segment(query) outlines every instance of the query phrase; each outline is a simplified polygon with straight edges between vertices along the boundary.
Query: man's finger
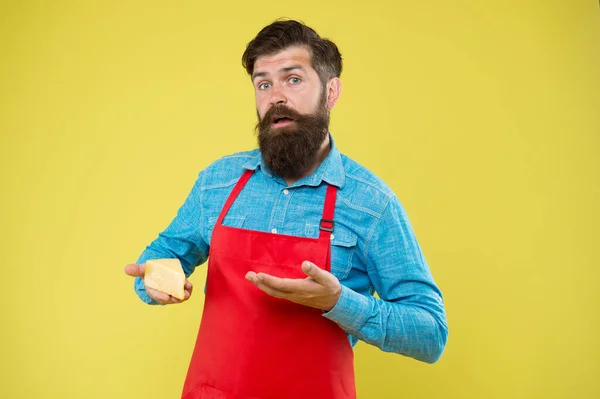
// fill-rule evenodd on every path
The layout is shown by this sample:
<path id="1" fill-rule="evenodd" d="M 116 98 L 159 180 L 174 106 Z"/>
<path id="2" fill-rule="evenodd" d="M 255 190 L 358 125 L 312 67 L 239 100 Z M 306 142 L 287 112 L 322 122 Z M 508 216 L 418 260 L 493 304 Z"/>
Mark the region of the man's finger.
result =
<path id="1" fill-rule="evenodd" d="M 281 291 L 275 288 L 271 287 L 264 283 L 264 276 L 268 276 L 263 273 L 260 273 L 260 276 L 251 271 L 246 274 L 245 278 L 254 284 L 258 288 L 269 295 L 279 298 L 285 298 L 289 293 Z"/>
<path id="2" fill-rule="evenodd" d="M 163 304 L 168 303 L 170 300 L 170 295 L 160 291 L 154 289 L 149 287 L 146 287 L 146 291 L 149 296 L 155 300 Z"/>
<path id="3" fill-rule="evenodd" d="M 186 279 L 185 281 L 184 288 L 184 289 L 190 291 L 190 293 L 193 289 L 193 286 L 191 282 L 188 282 L 190 281 Z"/>
<path id="4" fill-rule="evenodd" d="M 306 287 L 302 287 L 306 282 L 302 279 L 297 279 L 281 278 L 270 275 L 263 273 L 259 273 L 256 277 L 257 281 L 276 290 L 289 293 L 292 293 L 306 290 Z"/>
<path id="5" fill-rule="evenodd" d="M 277 298 L 281 298 L 288 299 L 289 293 L 275 289 L 263 283 L 259 282 L 254 284 L 264 292 L 269 295 Z"/>
<path id="6" fill-rule="evenodd" d="M 321 285 L 327 286 L 327 285 L 331 284 L 331 280 L 332 274 L 320 268 L 314 264 L 308 261 L 304 261 L 302 264 L 302 269 L 305 274 L 314 280 Z"/>
<path id="7" fill-rule="evenodd" d="M 124 270 L 127 275 L 134 277 L 139 277 L 143 278 L 144 276 L 145 268 L 145 264 L 127 264 Z"/>

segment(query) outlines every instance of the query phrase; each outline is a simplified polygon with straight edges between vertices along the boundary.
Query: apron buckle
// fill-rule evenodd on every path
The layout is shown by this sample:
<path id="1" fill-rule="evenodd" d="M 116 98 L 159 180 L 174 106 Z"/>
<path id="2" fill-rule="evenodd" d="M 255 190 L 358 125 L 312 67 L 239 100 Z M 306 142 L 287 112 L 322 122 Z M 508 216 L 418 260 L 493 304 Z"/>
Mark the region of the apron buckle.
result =
<path id="1" fill-rule="evenodd" d="M 334 228 L 334 222 L 333 220 L 325 219 L 321 219 L 319 229 L 320 227 L 320 230 L 329 232 L 333 232 Z M 330 224 L 330 226 L 326 225 L 324 224 Z"/>

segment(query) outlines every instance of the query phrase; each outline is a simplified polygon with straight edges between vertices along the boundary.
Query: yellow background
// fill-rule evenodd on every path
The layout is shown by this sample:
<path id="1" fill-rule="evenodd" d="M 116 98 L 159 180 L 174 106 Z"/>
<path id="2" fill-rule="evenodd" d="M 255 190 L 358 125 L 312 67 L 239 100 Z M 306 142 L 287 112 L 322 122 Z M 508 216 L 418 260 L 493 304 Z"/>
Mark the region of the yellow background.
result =
<path id="1" fill-rule="evenodd" d="M 4 1 L 0 7 L 0 123 L 2 286 L 0 343 L 0 398 L 176 398 L 180 393 L 203 305 L 204 266 L 192 278 L 196 292 L 187 304 L 161 308 L 144 306 L 133 293 L 132 282 L 122 271 L 172 219 L 202 168 L 221 156 L 255 146 L 253 90 L 239 60 L 246 44 L 263 26 L 282 16 L 301 19 L 338 44 L 344 57 L 343 94 L 333 115 L 332 131 L 342 151 L 378 174 L 395 190 L 407 210 L 434 275 L 445 296 L 450 332 L 446 353 L 436 365 L 427 365 L 359 343 L 355 351 L 359 398 L 600 398 L 600 305 L 598 260 L 600 213 L 600 10 L 596 0 L 424 1 L 313 1 L 297 2 Z"/>

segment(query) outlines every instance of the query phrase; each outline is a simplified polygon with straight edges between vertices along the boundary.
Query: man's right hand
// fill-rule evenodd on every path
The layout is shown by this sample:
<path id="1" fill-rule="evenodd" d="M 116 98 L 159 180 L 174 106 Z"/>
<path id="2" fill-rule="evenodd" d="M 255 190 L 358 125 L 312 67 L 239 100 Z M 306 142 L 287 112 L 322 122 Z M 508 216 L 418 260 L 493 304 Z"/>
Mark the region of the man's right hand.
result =
<path id="1" fill-rule="evenodd" d="M 186 279 L 184 287 L 184 298 L 185 299 L 181 300 L 170 295 L 166 293 L 159 291 L 149 287 L 145 287 L 147 294 L 153 299 L 163 305 L 181 303 L 189 299 L 192 293 L 193 287 L 192 283 Z M 133 264 L 128 264 L 125 268 L 125 273 L 130 276 L 135 277 L 139 277 L 143 280 L 144 279 L 145 265 Z"/>

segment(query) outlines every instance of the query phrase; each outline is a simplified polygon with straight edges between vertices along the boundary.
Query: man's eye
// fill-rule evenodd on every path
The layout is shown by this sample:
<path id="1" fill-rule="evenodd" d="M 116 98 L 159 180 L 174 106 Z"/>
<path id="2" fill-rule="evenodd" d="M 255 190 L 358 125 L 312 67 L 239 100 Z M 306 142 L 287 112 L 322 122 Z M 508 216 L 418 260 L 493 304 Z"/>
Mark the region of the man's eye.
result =
<path id="1" fill-rule="evenodd" d="M 270 83 L 268 83 L 264 82 L 266 83 L 262 83 L 257 87 L 262 90 L 266 89 L 270 87 Z"/>
<path id="2" fill-rule="evenodd" d="M 290 83 L 295 85 L 296 84 L 300 83 L 301 81 L 301 79 L 297 77 L 293 77 L 289 79 L 289 81 Z"/>

